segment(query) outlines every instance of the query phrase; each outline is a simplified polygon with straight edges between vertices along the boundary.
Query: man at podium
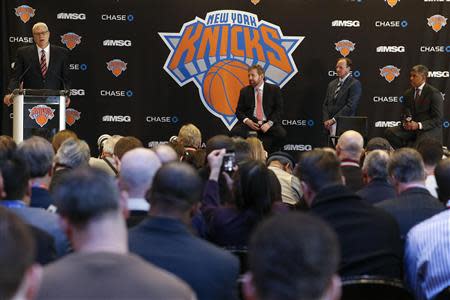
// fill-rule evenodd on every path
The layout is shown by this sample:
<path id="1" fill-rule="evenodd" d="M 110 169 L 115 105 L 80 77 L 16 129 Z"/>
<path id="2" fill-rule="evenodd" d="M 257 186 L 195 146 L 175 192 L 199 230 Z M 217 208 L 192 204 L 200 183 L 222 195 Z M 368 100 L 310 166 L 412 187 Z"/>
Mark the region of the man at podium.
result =
<path id="1" fill-rule="evenodd" d="M 35 24 L 32 29 L 33 37 L 35 45 L 26 46 L 22 47 L 17 50 L 16 58 L 11 78 L 8 87 L 8 94 L 5 95 L 3 100 L 5 104 L 9 106 L 13 102 L 12 91 L 17 88 L 32 89 L 42 89 L 65 90 L 70 89 L 68 54 L 68 50 L 58 46 L 50 45 L 49 41 L 50 33 L 46 24 L 41 22 Z M 67 98 L 66 105 L 71 101 Z"/>

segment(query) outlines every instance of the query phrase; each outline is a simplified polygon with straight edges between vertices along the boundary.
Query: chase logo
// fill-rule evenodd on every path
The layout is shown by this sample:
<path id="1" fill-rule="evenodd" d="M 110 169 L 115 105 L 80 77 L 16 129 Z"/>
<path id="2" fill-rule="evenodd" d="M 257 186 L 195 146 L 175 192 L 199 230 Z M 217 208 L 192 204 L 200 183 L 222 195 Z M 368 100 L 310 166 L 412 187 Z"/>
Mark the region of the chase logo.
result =
<path id="1" fill-rule="evenodd" d="M 21 19 L 23 23 L 27 23 L 31 18 L 35 16 L 35 9 L 27 5 L 22 5 L 16 8 L 15 9 L 15 15 Z"/>
<path id="2" fill-rule="evenodd" d="M 355 48 L 355 43 L 352 42 L 348 40 L 342 40 L 336 43 L 335 44 L 335 49 L 340 52 L 340 54 L 344 57 L 345 57 L 351 53 Z"/>
<path id="3" fill-rule="evenodd" d="M 393 7 L 397 5 L 400 0 L 385 0 L 386 3 L 391 7 Z"/>
<path id="4" fill-rule="evenodd" d="M 171 51 L 169 56 L 165 63 L 164 69 L 181 87 L 192 81 L 198 88 L 201 100 L 209 112 L 222 120 L 226 127 L 230 130 L 237 121 L 235 113 L 241 87 L 242 88 L 248 84 L 248 65 L 259 64 L 264 68 L 266 80 L 282 87 L 298 72 L 292 57 L 292 53 L 304 38 L 303 36 L 284 36 L 279 26 L 263 21 L 259 21 L 257 16 L 247 12 L 231 10 L 208 12 L 204 20 L 198 17 L 184 24 L 179 33 L 158 33 Z"/>
<path id="5" fill-rule="evenodd" d="M 61 41 L 69 50 L 73 50 L 77 45 L 81 43 L 81 36 L 77 35 L 78 34 L 71 32 L 69 32 L 61 36 Z"/>
<path id="6" fill-rule="evenodd" d="M 390 84 L 394 79 L 400 75 L 400 69 L 395 66 L 391 65 L 387 65 L 380 69 L 380 76 L 384 77 Z"/>

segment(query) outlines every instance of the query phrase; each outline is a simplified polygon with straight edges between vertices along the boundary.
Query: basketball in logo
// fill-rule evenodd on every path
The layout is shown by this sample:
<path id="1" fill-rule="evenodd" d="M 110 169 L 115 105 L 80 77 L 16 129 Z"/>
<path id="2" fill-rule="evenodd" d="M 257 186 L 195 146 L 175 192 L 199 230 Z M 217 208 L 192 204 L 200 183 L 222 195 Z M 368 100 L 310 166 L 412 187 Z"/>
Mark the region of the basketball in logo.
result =
<path id="1" fill-rule="evenodd" d="M 230 116 L 235 114 L 237 103 L 239 98 L 240 90 L 248 84 L 248 66 L 242 62 L 234 60 L 222 60 L 211 67 L 204 78 L 203 85 L 203 94 L 206 101 L 212 109 L 221 114 Z"/>

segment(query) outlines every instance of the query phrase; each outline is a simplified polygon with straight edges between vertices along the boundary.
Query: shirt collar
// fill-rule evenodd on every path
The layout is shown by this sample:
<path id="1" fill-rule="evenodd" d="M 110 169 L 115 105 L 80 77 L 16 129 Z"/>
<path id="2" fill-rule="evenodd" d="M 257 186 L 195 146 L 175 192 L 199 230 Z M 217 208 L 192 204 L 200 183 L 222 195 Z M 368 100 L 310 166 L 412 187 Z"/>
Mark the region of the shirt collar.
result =
<path id="1" fill-rule="evenodd" d="M 261 90 L 259 91 L 263 92 L 264 86 L 264 81 L 263 81 L 260 87 L 256 87 L 255 89 L 255 93 L 257 90 Z"/>
<path id="2" fill-rule="evenodd" d="M 339 78 L 339 80 L 341 83 L 345 82 L 345 80 L 352 74 L 348 73 L 343 79 Z"/>
<path id="3" fill-rule="evenodd" d="M 415 89 L 420 89 L 418 90 L 422 91 L 426 82 L 422 83 L 418 88 Z"/>
<path id="4" fill-rule="evenodd" d="M 38 46 L 37 47 L 39 53 L 41 53 L 41 50 L 44 50 L 47 54 L 49 52 L 50 44 L 48 44 L 47 47 L 46 47 L 43 49 Z"/>

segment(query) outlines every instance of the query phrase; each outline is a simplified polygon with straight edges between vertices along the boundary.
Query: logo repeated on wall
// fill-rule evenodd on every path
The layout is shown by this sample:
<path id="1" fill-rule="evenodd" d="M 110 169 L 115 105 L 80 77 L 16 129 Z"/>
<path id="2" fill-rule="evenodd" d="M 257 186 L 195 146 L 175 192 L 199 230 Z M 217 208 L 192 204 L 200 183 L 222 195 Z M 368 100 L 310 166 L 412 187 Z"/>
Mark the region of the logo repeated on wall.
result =
<path id="1" fill-rule="evenodd" d="M 76 121 L 80 119 L 81 113 L 75 109 L 69 108 L 70 109 L 66 109 L 66 123 L 70 126 L 72 126 Z"/>
<path id="2" fill-rule="evenodd" d="M 395 66 L 391 65 L 387 65 L 380 69 L 380 76 L 384 77 L 390 84 L 394 79 L 400 75 L 400 69 Z"/>
<path id="3" fill-rule="evenodd" d="M 446 26 L 447 22 L 448 19 L 441 15 L 437 15 L 439 14 L 435 15 L 434 15 L 428 18 L 427 19 L 428 23 L 427 23 L 435 32 L 439 32 L 442 28 L 442 27 Z"/>
<path id="4" fill-rule="evenodd" d="M 335 43 L 335 49 L 340 52 L 340 54 L 344 57 L 348 56 L 350 53 L 350 52 L 354 51 L 355 47 L 356 44 L 348 40 L 342 40 Z"/>
<path id="5" fill-rule="evenodd" d="M 267 81 L 283 87 L 298 71 L 292 57 L 292 53 L 304 38 L 303 36 L 284 36 L 279 26 L 258 19 L 257 15 L 243 11 L 227 10 L 208 12 L 204 20 L 198 17 L 184 24 L 179 33 L 159 33 L 161 37 L 170 50 L 170 54 L 164 66 L 164 70 L 181 86 L 193 81 L 198 88 L 201 100 L 204 106 L 215 116 L 221 119 L 229 131 L 237 121 L 235 111 L 239 96 L 240 89 L 248 84 L 247 69 L 249 65 L 259 64 L 264 68 Z"/>
<path id="6" fill-rule="evenodd" d="M 69 50 L 73 50 L 75 47 L 81 43 L 81 36 L 80 36 L 77 34 L 72 32 L 68 32 L 63 35 L 61 35 L 61 41 Z"/>
<path id="7" fill-rule="evenodd" d="M 383 0 L 391 7 L 393 7 L 397 5 L 400 0 Z"/>
<path id="8" fill-rule="evenodd" d="M 112 73 L 115 77 L 119 77 L 123 72 L 127 70 L 127 63 L 119 59 L 114 59 L 106 63 L 107 65 L 107 69 L 112 72 Z"/>
<path id="9" fill-rule="evenodd" d="M 34 120 L 36 121 L 36 123 L 42 127 L 48 123 L 48 120 L 50 120 L 54 118 L 54 113 L 55 109 L 53 109 L 46 105 L 37 105 L 27 110 L 29 110 L 29 117 Z"/>
<path id="10" fill-rule="evenodd" d="M 35 9 L 27 5 L 22 5 L 16 8 L 15 9 L 15 15 L 19 17 L 23 22 L 23 23 L 27 23 L 31 18 L 35 16 Z"/>

